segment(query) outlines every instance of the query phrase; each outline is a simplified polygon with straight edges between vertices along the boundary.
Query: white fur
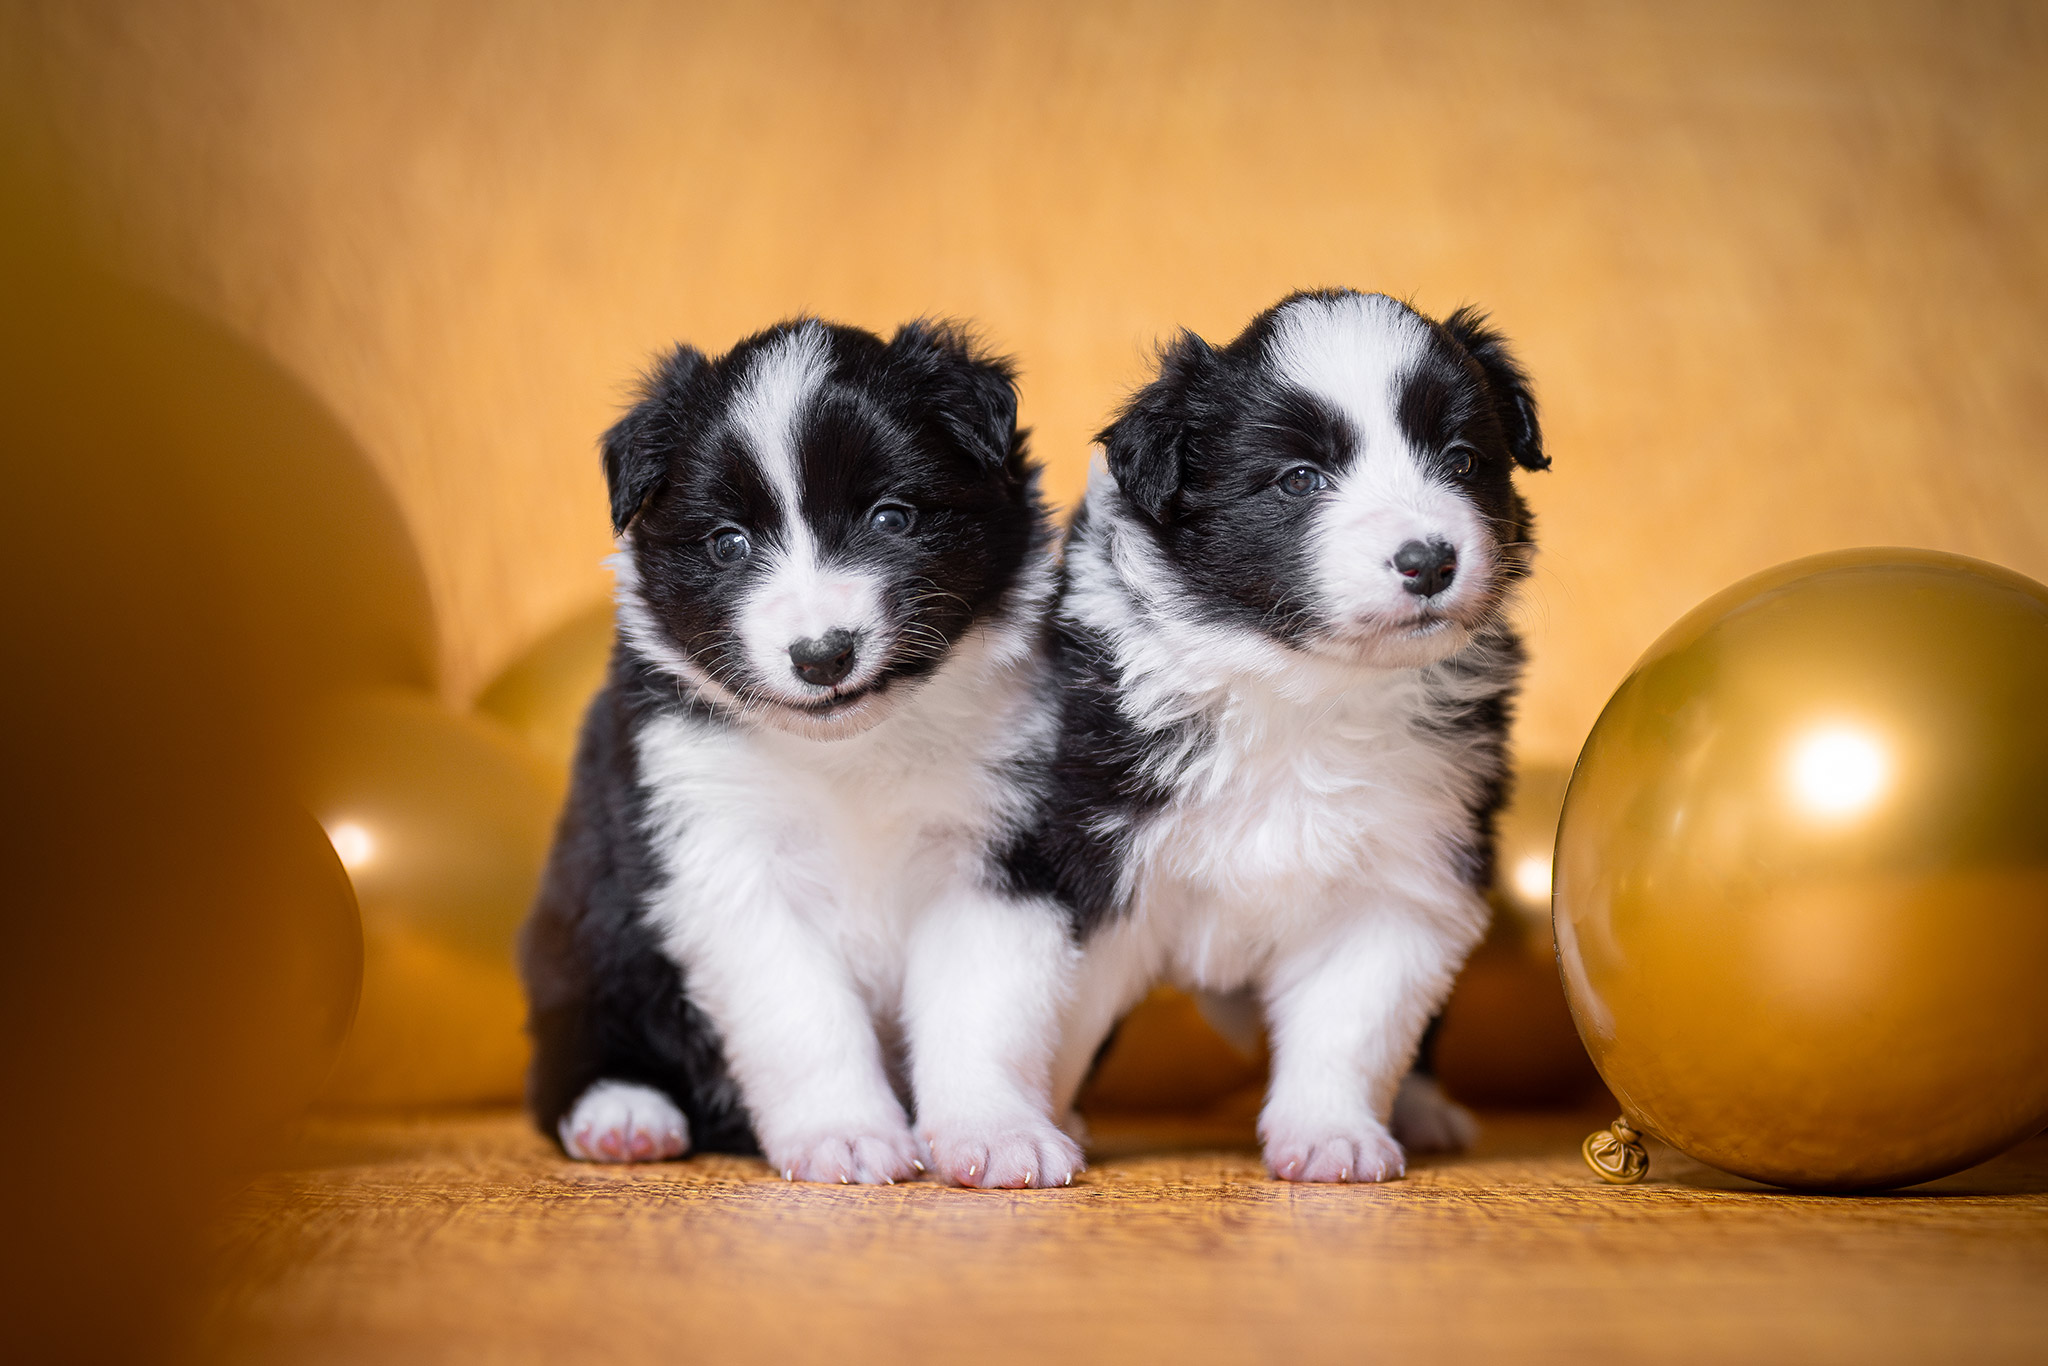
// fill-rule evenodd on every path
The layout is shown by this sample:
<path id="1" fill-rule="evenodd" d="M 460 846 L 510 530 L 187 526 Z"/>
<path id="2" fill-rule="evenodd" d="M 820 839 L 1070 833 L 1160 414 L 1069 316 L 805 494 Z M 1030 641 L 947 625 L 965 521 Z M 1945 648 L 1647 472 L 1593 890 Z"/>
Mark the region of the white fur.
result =
<path id="1" fill-rule="evenodd" d="M 1393 383 L 1422 357 L 1428 338 L 1424 323 L 1402 305 L 1385 295 L 1355 294 L 1332 298 L 1303 298 L 1292 303 L 1277 317 L 1270 345 L 1270 363 L 1290 383 L 1336 407 L 1368 448 L 1395 448 L 1403 443 L 1391 400 Z"/>
<path id="2" fill-rule="evenodd" d="M 895 632 L 884 611 L 881 581 L 872 573 L 833 565 L 821 560 L 806 536 L 804 546 L 763 551 L 770 561 L 760 570 L 758 586 L 746 597 L 737 614 L 738 633 L 748 661 L 761 688 L 797 706 L 860 690 L 873 682 L 892 653 Z M 804 682 L 794 672 L 790 651 L 798 642 L 816 640 L 835 630 L 846 630 L 858 638 L 854 667 L 837 685 L 821 686 Z"/>
<path id="3" fill-rule="evenodd" d="M 1015 1031 L 1050 1038 L 1072 950 L 1049 909 L 1000 905 L 979 889 L 982 852 L 1016 799 L 992 768 L 1035 740 L 1031 634 L 1051 585 L 1048 564 L 1031 568 L 1007 617 L 969 631 L 910 704 L 833 743 L 771 724 L 707 725 L 676 714 L 647 723 L 638 736 L 643 781 L 651 795 L 649 835 L 669 881 L 648 912 L 719 1034 L 769 1160 L 793 1179 L 883 1181 L 907 1177 L 922 1153 L 894 1090 L 877 1021 L 901 1022 L 922 1107 L 920 1128 L 943 1173 L 970 1184 L 1059 1184 L 1079 1166 L 1079 1151 L 1049 1123 L 1049 1052 L 1010 1049 Z M 1023 1062 L 1005 1069 L 989 1062 L 1000 1048 Z M 687 662 L 650 650 L 668 668 Z"/>
<path id="4" fill-rule="evenodd" d="M 565 1151 L 575 1159 L 603 1162 L 652 1161 L 679 1157 L 690 1148 L 687 1120 L 668 1097 L 648 1086 L 605 1079 L 588 1088 L 558 1126 L 558 1135 Z"/>
<path id="5" fill-rule="evenodd" d="M 743 391 L 735 397 L 730 420 L 784 508 L 792 511 L 797 506 L 801 484 L 796 426 L 807 400 L 829 375 L 829 353 L 824 330 L 812 322 L 791 330 L 751 360 Z M 809 540 L 808 530 L 800 520 L 787 529 L 793 538 Z"/>
<path id="6" fill-rule="evenodd" d="M 1068 1183 L 1083 1163 L 1076 1141 L 1050 1122 L 1051 1067 L 1059 1019 L 1067 1003 L 1065 988 L 1078 954 L 1056 907 L 1018 903 L 957 886 L 919 927 L 913 941 L 901 1011 L 910 1038 L 913 1086 L 920 1103 L 919 1127 L 937 1172 L 964 1185 L 1026 1187 Z"/>

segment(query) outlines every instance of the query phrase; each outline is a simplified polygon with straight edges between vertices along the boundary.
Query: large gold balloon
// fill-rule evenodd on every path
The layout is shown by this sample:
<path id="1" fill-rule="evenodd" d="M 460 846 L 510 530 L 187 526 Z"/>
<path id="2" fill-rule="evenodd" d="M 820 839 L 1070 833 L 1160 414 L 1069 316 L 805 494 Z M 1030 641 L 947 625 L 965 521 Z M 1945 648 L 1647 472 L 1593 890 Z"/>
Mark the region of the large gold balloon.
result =
<path id="1" fill-rule="evenodd" d="M 361 905 L 365 946 L 364 992 L 357 1022 L 325 1097 L 332 1105 L 393 1106 L 500 1101 L 519 1097 L 526 1055 L 522 997 L 513 961 L 514 937 L 535 893 L 556 815 L 561 775 L 486 721 L 450 712 L 425 693 L 379 688 L 337 699 L 319 717 L 298 774 L 299 789 L 348 870 Z"/>
<path id="2" fill-rule="evenodd" d="M 1607 705 L 1581 755 L 1564 807 L 1556 863 L 1555 920 L 1560 966 L 1580 1033 L 1629 1120 L 1705 1163 L 1760 1181 L 1803 1188 L 1876 1188 L 1924 1181 L 1980 1162 L 2048 1124 L 2048 630 L 2048 589 L 2014 573 L 1955 555 L 1892 549 L 1837 552 L 1795 562 L 1743 581 L 1692 611 L 1651 648 Z"/>

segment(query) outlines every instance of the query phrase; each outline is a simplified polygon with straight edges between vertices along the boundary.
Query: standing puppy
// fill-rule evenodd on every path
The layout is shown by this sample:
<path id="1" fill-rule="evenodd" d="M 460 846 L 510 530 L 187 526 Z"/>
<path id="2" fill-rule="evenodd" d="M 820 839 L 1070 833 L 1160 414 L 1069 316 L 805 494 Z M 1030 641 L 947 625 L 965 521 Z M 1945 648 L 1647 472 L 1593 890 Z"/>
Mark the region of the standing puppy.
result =
<path id="1" fill-rule="evenodd" d="M 1499 335 L 1468 310 L 1439 323 L 1386 296 L 1326 291 L 1285 299 L 1221 349 L 1187 333 L 1165 350 L 1161 371 L 1103 435 L 1110 475 L 1092 482 L 1066 547 L 1064 592 L 1051 629 L 1058 734 L 1037 764 L 1038 815 L 998 858 L 1013 894 L 1058 902 L 1085 948 L 1054 1073 L 1053 1101 L 1068 1104 L 1104 1034 L 1158 977 L 1214 992 L 1251 988 L 1264 1005 L 1274 1070 L 1259 1130 L 1274 1175 L 1307 1181 L 1384 1180 L 1404 1171 L 1404 1152 L 1386 1126 L 1423 1030 L 1486 924 L 1494 814 L 1503 797 L 1507 727 L 1524 653 L 1503 612 L 1531 557 L 1530 517 L 1510 474 L 1547 467 L 1528 384 Z M 1434 1144 L 1456 1141 L 1461 1117 L 1427 1084 L 1407 1098 L 1409 1131 Z"/>
<path id="2" fill-rule="evenodd" d="M 693 1148 L 763 1153 L 786 1177 L 878 1183 L 912 1176 L 922 1151 L 904 1109 L 914 1084 L 925 1143 L 985 1172 L 992 1152 L 1029 1151 L 1034 1175 L 1065 1177 L 1079 1154 L 1045 1119 L 1045 1061 L 1023 1080 L 1002 1061 L 1021 1052 L 1013 1032 L 1050 1037 L 1070 946 L 1063 926 L 979 891 L 987 843 L 1015 823 L 1019 794 L 997 777 L 1031 733 L 1042 613 L 1050 591 L 1049 538 L 1016 414 L 1011 370 L 944 325 L 910 324 L 887 342 L 867 332 L 803 319 L 755 335 L 716 361 L 683 347 L 663 359 L 602 445 L 615 531 L 619 635 L 607 682 L 589 710 L 556 843 L 521 949 L 536 1053 L 529 1092 L 536 1119 L 575 1158 L 616 1161 L 674 1157 Z"/>

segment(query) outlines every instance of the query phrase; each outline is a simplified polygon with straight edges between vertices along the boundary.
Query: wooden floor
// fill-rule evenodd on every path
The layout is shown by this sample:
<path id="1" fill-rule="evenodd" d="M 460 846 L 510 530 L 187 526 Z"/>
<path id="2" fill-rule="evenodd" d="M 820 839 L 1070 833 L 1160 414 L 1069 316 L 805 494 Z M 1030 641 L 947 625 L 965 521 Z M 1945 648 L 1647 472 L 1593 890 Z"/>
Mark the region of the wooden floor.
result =
<path id="1" fill-rule="evenodd" d="M 1251 1151 L 1186 1126 L 1101 1128 L 1094 1168 L 1070 1190 L 983 1194 L 921 1185 L 876 1189 L 785 1185 L 757 1162 L 717 1158 L 618 1169 L 566 1162 L 509 1113 L 320 1123 L 294 1169 L 247 1190 L 220 1231 L 225 1271 L 202 1356 L 215 1361 L 413 1362 L 1319 1361 L 1840 1362 L 2048 1360 L 2048 1137 L 1973 1172 L 1911 1192 L 1868 1199 L 1769 1193 L 1657 1150 L 1650 1184 L 1628 1190 L 1597 1185 L 1575 1154 L 1596 1116 L 1490 1117 L 1481 1149 L 1467 1157 L 1421 1163 L 1405 1181 L 1381 1187 L 1296 1188 L 1265 1180 Z"/>

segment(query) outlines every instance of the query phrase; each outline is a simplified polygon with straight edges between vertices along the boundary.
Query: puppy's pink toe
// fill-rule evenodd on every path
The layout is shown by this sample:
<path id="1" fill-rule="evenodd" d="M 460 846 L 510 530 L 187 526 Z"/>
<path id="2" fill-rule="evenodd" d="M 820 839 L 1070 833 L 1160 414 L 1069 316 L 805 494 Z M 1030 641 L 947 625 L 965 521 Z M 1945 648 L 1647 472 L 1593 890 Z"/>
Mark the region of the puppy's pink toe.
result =
<path id="1" fill-rule="evenodd" d="M 1070 1136 L 1046 1122 L 1027 1122 L 1014 1125 L 935 1127 L 924 1135 L 934 1158 L 934 1173 L 959 1185 L 984 1188 L 1031 1189 L 1066 1185 L 1086 1166 L 1079 1149 Z"/>
<path id="2" fill-rule="evenodd" d="M 646 1086 L 603 1080 L 589 1088 L 557 1129 L 567 1155 L 581 1160 L 618 1162 L 643 1161 L 680 1156 L 688 1147 L 688 1122 L 667 1096 Z"/>
<path id="3" fill-rule="evenodd" d="M 1277 1179 L 1307 1183 L 1373 1183 L 1400 1178 L 1405 1172 L 1405 1154 L 1382 1126 L 1366 1121 L 1353 1126 L 1289 1125 L 1274 1123 L 1266 1125 L 1264 1148 L 1268 1168 Z"/>
<path id="4" fill-rule="evenodd" d="M 907 1180 L 914 1174 L 917 1148 L 907 1128 L 816 1137 L 778 1145 L 770 1158 L 791 1180 L 828 1184 L 893 1184 L 898 1180 Z"/>

